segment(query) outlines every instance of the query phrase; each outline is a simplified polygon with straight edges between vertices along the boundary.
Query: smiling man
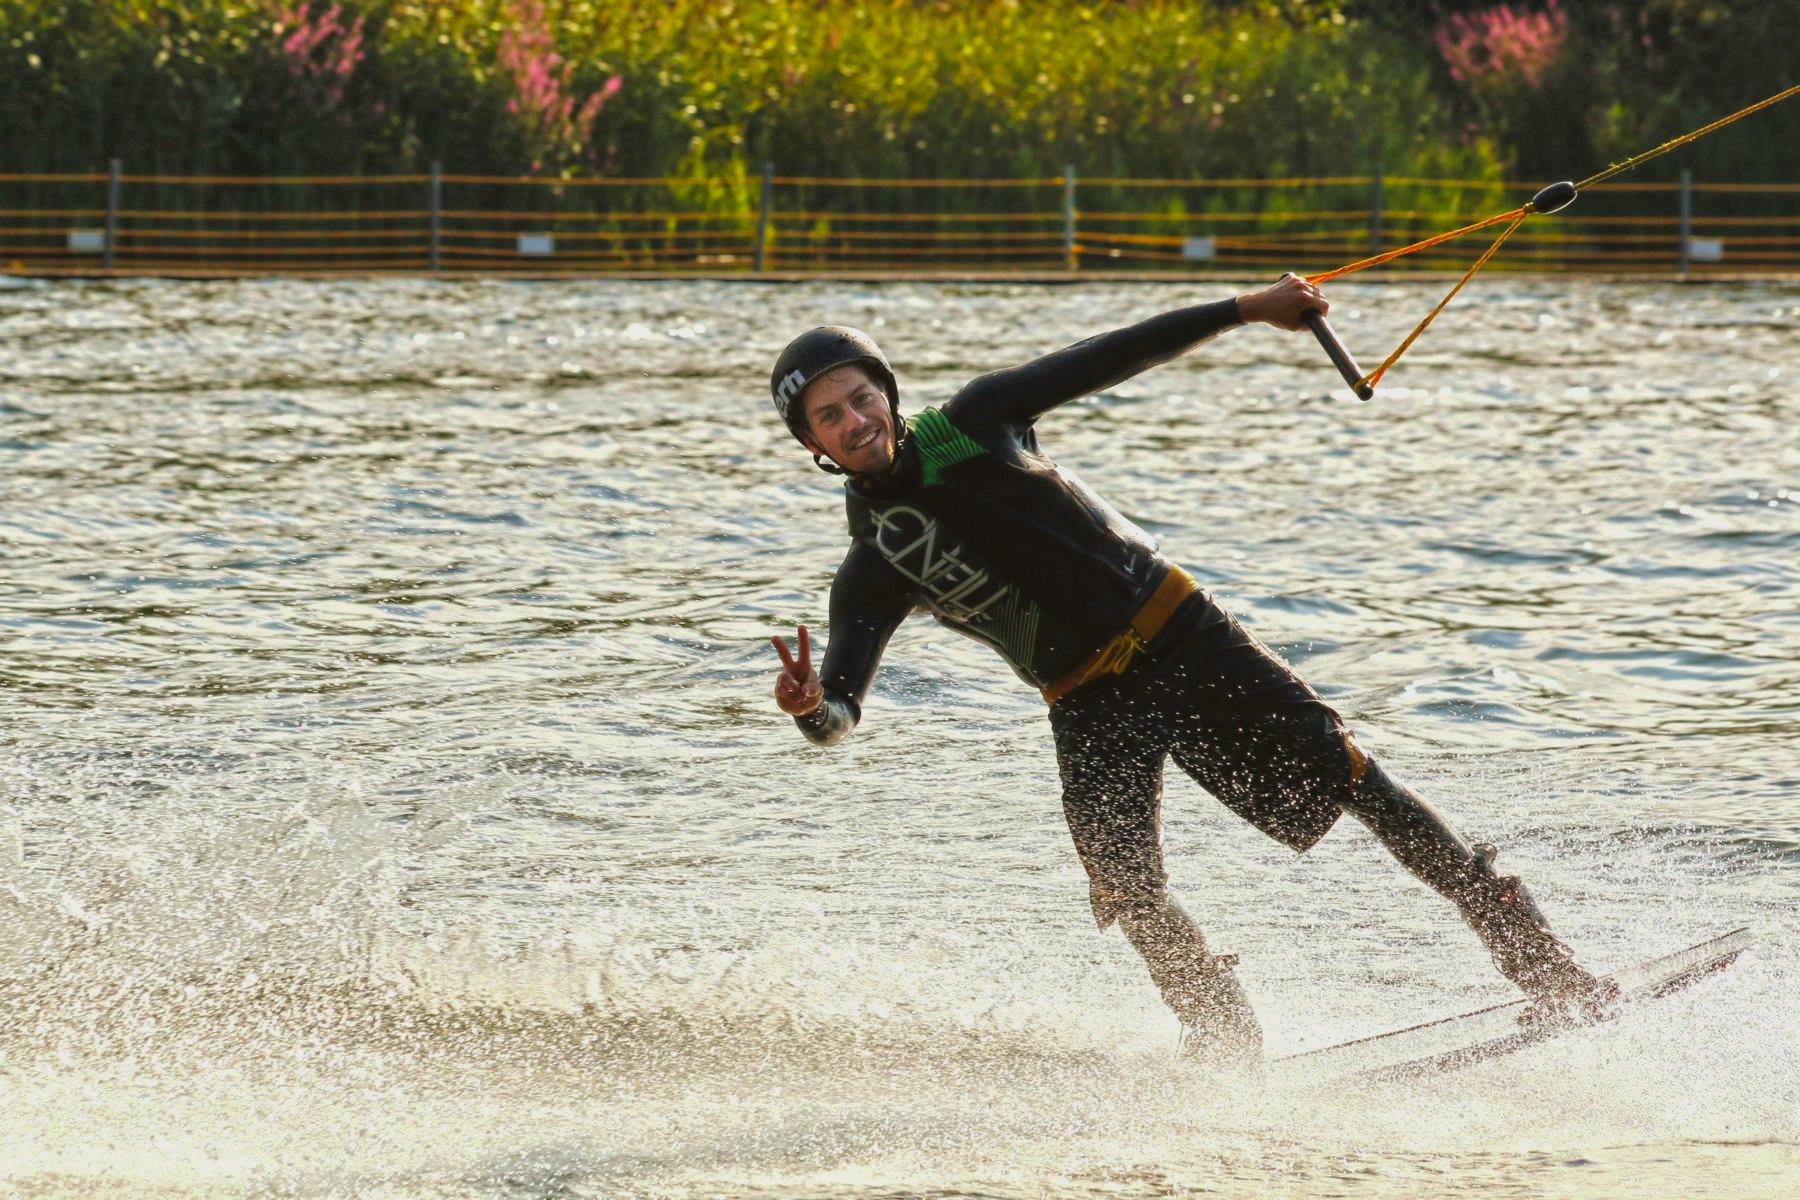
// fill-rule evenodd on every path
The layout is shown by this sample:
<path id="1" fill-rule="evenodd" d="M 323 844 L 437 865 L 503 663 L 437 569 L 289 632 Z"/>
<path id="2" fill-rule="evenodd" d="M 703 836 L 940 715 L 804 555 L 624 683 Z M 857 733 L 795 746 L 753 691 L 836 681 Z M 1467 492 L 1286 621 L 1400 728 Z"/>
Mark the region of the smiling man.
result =
<path id="1" fill-rule="evenodd" d="M 813 670 L 808 630 L 800 626 L 796 652 L 774 639 L 783 664 L 774 697 L 811 741 L 828 746 L 851 732 L 887 642 L 903 618 L 921 606 L 951 628 L 992 646 L 1046 701 L 1062 780 L 1064 813 L 1090 884 L 1090 906 L 1101 929 L 1117 922 L 1181 1024 L 1189 1051 L 1225 1064 L 1260 1062 L 1262 1033 L 1242 988 L 1167 886 L 1160 827 L 1162 773 L 1168 758 L 1233 811 L 1297 852 L 1312 847 L 1345 811 L 1365 823 L 1407 869 L 1452 901 L 1486 946 L 1502 974 L 1544 1004 L 1591 1003 L 1603 987 L 1554 935 L 1519 880 L 1494 873 L 1494 848 L 1465 843 L 1430 805 L 1384 771 L 1308 685 L 1244 629 L 1149 537 L 1039 449 L 1035 423 L 1052 408 L 1108 388 L 1240 324 L 1262 322 L 1291 332 L 1328 307 L 1316 286 L 1290 275 L 1262 291 L 1167 313 L 970 382 L 945 404 L 902 420 L 894 372 L 872 339 L 853 329 L 826 326 L 801 335 L 782 352 L 770 380 L 776 409 L 821 468 L 844 475 L 852 546 L 830 589 L 830 640 L 821 672 Z"/>

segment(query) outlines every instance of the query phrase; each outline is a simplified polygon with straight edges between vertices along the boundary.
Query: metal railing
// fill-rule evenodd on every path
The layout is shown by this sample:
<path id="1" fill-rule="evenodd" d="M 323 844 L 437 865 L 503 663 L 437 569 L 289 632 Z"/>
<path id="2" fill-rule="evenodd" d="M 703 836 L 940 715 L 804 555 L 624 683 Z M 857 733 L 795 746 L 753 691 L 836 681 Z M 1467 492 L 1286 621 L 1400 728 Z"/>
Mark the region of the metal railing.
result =
<path id="1" fill-rule="evenodd" d="M 84 174 L 0 174 L 0 272 L 29 275 L 508 274 L 512 275 L 897 273 L 901 274 L 1220 273 L 1323 269 L 1515 205 L 1542 186 L 1372 175 L 1289 179 L 1078 178 L 1072 167 L 1055 177 L 992 179 L 875 179 L 781 176 L 768 164 L 759 178 L 538 179 L 430 173 L 371 176 L 220 177 L 129 174 L 115 161 L 109 171 Z M 1697 183 L 1684 171 L 1680 182 L 1600 184 L 1566 212 L 1532 221 L 1515 236 L 1489 270 L 1605 273 L 1792 272 L 1800 269 L 1800 183 Z M 1453 243 L 1394 263 L 1387 271 L 1461 270 L 1479 249 Z"/>

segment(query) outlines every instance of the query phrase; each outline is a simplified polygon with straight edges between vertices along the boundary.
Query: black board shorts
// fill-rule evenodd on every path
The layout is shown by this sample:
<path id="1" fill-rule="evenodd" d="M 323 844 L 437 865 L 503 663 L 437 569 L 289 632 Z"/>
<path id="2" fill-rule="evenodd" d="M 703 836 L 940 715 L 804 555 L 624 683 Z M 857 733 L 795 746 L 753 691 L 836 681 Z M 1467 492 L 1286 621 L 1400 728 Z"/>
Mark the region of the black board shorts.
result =
<path id="1" fill-rule="evenodd" d="M 1089 880 L 1096 919 L 1104 929 L 1122 904 L 1165 888 L 1160 815 L 1163 767 L 1169 757 L 1203 788 L 1264 833 L 1299 852 L 1311 848 L 1334 824 L 1368 763 L 1340 718 L 1300 677 L 1203 591 L 1190 598 L 1124 674 L 1097 678 L 1049 707 L 1062 782 L 1065 815 Z"/>

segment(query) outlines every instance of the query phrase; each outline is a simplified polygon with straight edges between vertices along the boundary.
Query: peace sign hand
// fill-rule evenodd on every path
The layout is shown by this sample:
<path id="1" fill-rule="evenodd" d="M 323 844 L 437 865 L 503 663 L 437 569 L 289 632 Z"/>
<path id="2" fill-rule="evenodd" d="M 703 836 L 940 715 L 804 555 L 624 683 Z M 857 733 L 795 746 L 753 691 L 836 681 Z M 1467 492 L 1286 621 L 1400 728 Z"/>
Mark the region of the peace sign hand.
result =
<path id="1" fill-rule="evenodd" d="M 806 626 L 800 625 L 798 629 L 798 647 L 797 656 L 790 654 L 783 638 L 778 636 L 771 639 L 782 660 L 784 668 L 776 683 L 774 692 L 777 705 L 785 712 L 796 717 L 808 715 L 818 708 L 823 699 L 822 685 L 811 664 L 809 635 Z"/>

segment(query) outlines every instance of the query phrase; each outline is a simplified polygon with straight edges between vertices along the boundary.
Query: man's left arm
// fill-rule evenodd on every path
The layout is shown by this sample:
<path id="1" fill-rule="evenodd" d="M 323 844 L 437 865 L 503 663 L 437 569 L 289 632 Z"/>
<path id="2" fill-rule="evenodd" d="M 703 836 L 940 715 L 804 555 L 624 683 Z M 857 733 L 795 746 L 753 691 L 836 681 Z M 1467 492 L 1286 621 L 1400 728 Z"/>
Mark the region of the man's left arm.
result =
<path id="1" fill-rule="evenodd" d="M 1047 410 L 1114 386 L 1151 367 L 1170 360 L 1221 333 L 1240 324 L 1263 322 L 1288 330 L 1304 329 L 1305 311 L 1325 312 L 1328 306 L 1314 285 L 1290 274 L 1267 289 L 1230 299 L 1173 310 L 1124 328 L 1097 335 L 1027 363 L 972 380 L 946 407 L 946 414 L 965 432 L 979 437 L 984 425 L 1026 426 Z"/>

